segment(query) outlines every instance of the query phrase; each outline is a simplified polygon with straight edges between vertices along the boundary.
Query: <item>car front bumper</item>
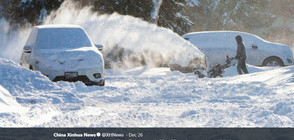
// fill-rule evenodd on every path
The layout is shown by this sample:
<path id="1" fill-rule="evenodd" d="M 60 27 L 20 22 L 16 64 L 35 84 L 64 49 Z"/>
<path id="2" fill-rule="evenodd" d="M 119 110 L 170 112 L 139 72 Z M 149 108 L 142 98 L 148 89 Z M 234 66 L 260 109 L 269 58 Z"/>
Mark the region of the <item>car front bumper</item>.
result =
<path id="1" fill-rule="evenodd" d="M 51 81 L 68 81 L 72 82 L 81 81 L 85 83 L 85 84 L 94 85 L 94 83 L 100 83 L 105 80 L 105 75 L 104 68 L 102 67 L 91 67 L 93 68 L 89 68 L 73 69 L 69 70 L 63 69 L 64 70 L 58 69 L 47 68 L 41 69 L 35 69 L 37 70 L 48 77 Z M 77 77 L 67 79 L 65 75 L 66 72 L 77 72 Z M 94 74 L 96 74 L 99 73 L 100 75 L 100 77 L 95 77 Z"/>

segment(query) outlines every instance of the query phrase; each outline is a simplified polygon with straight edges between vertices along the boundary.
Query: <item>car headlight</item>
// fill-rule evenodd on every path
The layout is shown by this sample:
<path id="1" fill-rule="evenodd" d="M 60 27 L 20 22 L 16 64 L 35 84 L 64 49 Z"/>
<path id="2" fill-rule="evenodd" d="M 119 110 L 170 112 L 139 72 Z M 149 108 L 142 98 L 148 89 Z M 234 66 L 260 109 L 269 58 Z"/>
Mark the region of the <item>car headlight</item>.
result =
<path id="1" fill-rule="evenodd" d="M 101 78 L 101 74 L 100 73 L 96 73 L 92 75 L 96 78 L 96 79 Z"/>

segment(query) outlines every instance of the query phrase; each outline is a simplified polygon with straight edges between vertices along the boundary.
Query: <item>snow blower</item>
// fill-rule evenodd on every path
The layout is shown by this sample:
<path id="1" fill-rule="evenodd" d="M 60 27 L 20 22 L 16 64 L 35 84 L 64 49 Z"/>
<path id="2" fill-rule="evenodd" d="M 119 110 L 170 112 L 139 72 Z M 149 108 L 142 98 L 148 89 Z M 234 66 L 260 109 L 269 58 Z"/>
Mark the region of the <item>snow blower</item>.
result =
<path id="1" fill-rule="evenodd" d="M 212 66 L 209 71 L 206 72 L 205 70 L 201 70 L 197 68 L 194 69 L 194 74 L 198 76 L 200 78 L 208 77 L 209 78 L 215 78 L 219 76 L 219 77 L 223 77 L 224 70 L 232 66 L 230 62 L 236 58 L 230 58 L 227 54 L 226 57 L 226 63 L 222 65 L 223 64 L 219 64 L 219 63 Z"/>

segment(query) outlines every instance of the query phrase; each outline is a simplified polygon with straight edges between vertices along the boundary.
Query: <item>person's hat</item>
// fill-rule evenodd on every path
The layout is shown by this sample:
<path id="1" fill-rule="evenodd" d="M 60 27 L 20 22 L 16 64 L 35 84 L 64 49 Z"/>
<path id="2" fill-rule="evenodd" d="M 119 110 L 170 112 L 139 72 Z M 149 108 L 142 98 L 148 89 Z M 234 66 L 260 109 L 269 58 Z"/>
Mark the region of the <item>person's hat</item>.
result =
<path id="1" fill-rule="evenodd" d="M 242 42 L 242 37 L 239 35 L 235 37 L 236 41 L 238 42 Z"/>

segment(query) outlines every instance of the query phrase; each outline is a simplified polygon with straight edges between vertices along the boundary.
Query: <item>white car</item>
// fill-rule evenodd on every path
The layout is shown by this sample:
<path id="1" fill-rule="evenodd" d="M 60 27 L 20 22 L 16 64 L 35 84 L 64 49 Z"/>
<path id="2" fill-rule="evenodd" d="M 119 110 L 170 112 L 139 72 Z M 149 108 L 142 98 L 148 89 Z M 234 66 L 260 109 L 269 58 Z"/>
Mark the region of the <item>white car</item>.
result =
<path id="1" fill-rule="evenodd" d="M 41 26 L 37 26 L 33 28 L 25 45 L 23 51 L 20 62 L 21 65 L 30 69 L 39 71 L 43 74 L 49 77 L 50 80 L 55 81 L 72 81 L 70 82 L 81 81 L 88 85 L 95 85 L 104 86 L 105 82 L 104 63 L 103 55 L 100 51 L 104 47 L 100 45 L 94 45 L 82 27 L 75 25 L 43 25 Z"/>
<path id="2" fill-rule="evenodd" d="M 269 42 L 255 35 L 247 33 L 234 31 L 209 31 L 205 32 L 196 32 L 188 34 L 181 36 L 196 46 L 207 56 L 207 60 L 210 66 L 211 66 L 217 63 L 224 64 L 226 59 L 225 56 L 234 57 L 236 56 L 237 42 L 236 44 L 235 38 L 238 34 L 241 36 L 245 45 L 246 51 L 247 56 L 246 63 L 253 65 L 260 66 L 282 66 L 293 65 L 294 60 L 293 59 L 293 55 L 290 47 L 286 45 Z"/>

